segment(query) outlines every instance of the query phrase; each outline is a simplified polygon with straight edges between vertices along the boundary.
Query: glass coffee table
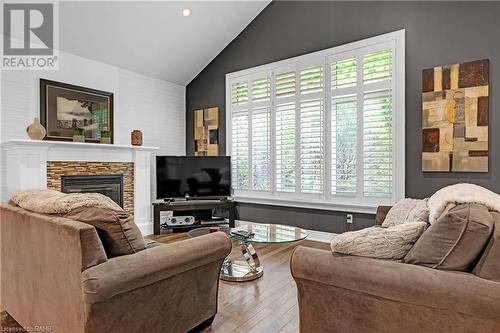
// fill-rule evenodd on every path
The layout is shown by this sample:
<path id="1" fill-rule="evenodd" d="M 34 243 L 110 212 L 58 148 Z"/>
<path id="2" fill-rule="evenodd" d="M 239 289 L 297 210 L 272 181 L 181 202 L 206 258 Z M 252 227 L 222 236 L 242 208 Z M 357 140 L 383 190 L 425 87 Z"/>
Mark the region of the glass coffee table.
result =
<path id="1" fill-rule="evenodd" d="M 242 255 L 244 260 L 238 260 L 226 258 L 222 266 L 220 278 L 226 281 L 240 282 L 245 281 L 255 280 L 263 275 L 263 270 L 257 253 L 252 244 L 257 243 L 269 244 L 272 243 L 289 243 L 305 239 L 308 235 L 303 229 L 291 226 L 272 224 L 259 224 L 239 222 L 239 224 L 236 228 L 220 227 L 219 229 L 211 227 L 205 227 L 194 229 L 188 232 L 189 237 L 195 237 L 208 234 L 217 231 L 222 231 L 229 235 L 232 239 L 239 241 Z M 248 237 L 242 236 L 237 234 L 237 230 L 253 233 L 253 236 Z"/>

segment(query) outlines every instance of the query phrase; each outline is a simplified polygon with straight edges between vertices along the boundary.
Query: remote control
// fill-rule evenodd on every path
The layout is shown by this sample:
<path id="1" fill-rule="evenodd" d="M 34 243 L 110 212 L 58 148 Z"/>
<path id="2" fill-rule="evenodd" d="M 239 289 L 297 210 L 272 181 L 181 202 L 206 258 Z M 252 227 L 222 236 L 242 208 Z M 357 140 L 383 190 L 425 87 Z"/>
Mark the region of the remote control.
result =
<path id="1" fill-rule="evenodd" d="M 232 232 L 235 235 L 245 238 L 249 238 L 254 236 L 255 234 L 252 232 L 245 231 L 243 230 L 236 230 Z"/>

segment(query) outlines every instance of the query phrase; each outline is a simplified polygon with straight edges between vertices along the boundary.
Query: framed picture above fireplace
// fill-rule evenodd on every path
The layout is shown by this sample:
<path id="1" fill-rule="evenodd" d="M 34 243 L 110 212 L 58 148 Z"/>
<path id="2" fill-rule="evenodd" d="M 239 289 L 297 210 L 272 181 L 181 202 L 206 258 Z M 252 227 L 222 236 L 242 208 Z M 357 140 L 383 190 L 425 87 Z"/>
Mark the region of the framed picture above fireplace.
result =
<path id="1" fill-rule="evenodd" d="M 46 128 L 47 134 L 45 140 L 56 140 L 71 141 L 73 136 L 73 132 L 75 128 L 82 128 L 84 131 L 85 141 L 99 143 L 102 131 L 109 131 L 110 135 L 111 143 L 113 143 L 113 93 L 98 90 L 44 79 L 40 79 L 40 120 L 42 125 Z"/>

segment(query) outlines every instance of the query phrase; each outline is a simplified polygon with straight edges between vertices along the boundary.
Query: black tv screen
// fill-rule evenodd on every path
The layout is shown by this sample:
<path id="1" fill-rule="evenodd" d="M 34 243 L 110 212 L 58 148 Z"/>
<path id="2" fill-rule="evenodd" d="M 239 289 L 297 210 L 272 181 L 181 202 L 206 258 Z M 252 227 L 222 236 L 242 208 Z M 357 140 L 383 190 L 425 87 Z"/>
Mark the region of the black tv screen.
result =
<path id="1" fill-rule="evenodd" d="M 212 197 L 217 198 L 230 196 L 231 192 L 231 180 L 230 157 L 226 156 L 212 156 L 208 157 L 190 156 L 156 156 L 156 185 L 157 199 L 178 198 L 188 195 L 191 197 Z"/>

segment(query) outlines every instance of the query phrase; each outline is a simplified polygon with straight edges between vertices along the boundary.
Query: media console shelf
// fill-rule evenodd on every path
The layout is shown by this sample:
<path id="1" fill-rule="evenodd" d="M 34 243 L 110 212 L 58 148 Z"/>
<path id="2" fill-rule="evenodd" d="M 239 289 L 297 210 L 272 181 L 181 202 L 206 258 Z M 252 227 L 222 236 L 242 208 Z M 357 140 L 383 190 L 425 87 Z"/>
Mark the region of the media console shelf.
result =
<path id="1" fill-rule="evenodd" d="M 159 235 L 161 230 L 160 223 L 160 212 L 164 211 L 181 212 L 185 212 L 185 215 L 193 215 L 191 212 L 216 209 L 221 210 L 228 210 L 229 227 L 235 227 L 235 203 L 231 200 L 190 200 L 188 201 L 162 202 L 157 202 L 153 203 L 154 217 L 154 235 Z M 190 226 L 186 228 L 192 227 L 209 226 L 205 223 L 203 224 L 197 224 L 194 226 Z"/>

